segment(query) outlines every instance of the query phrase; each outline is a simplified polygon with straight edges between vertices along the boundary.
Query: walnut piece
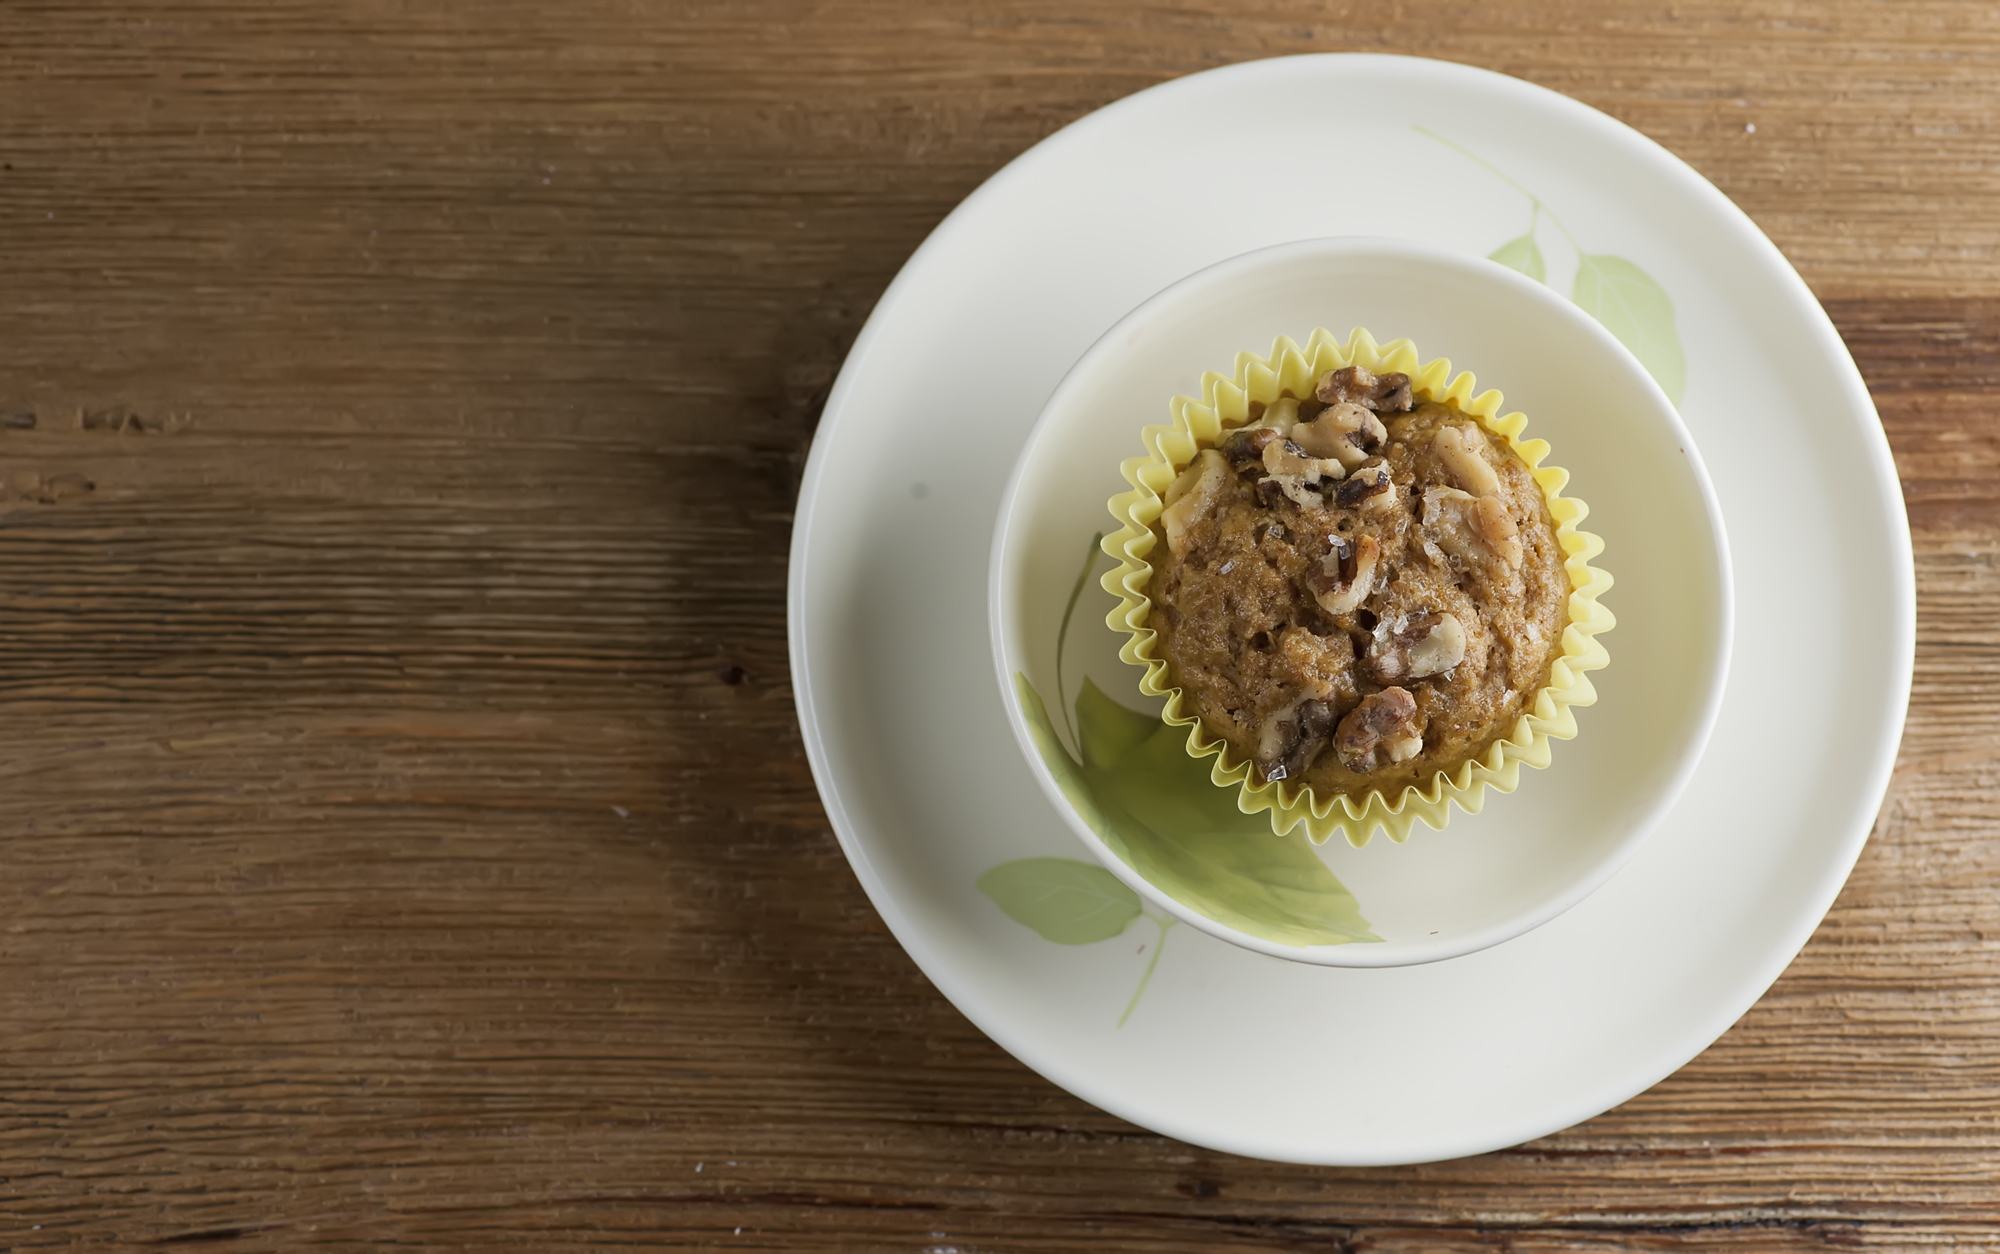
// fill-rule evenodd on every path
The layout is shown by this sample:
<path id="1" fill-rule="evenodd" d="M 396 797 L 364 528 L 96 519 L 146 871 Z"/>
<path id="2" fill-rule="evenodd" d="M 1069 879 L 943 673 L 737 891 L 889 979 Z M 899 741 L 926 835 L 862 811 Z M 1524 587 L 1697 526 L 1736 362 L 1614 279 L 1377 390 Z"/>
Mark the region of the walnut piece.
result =
<path id="1" fill-rule="evenodd" d="M 1363 513 L 1374 513 L 1394 504 L 1396 498 L 1393 481 L 1386 461 L 1380 457 L 1370 459 L 1352 470 L 1334 491 L 1334 498 L 1337 505 L 1358 507 Z"/>
<path id="2" fill-rule="evenodd" d="M 1406 762 L 1422 751 L 1422 729 L 1414 696 L 1404 688 L 1392 686 L 1367 696 L 1339 723 L 1334 735 L 1334 749 L 1342 764 L 1355 773 L 1365 774 L 1377 768 L 1379 754 L 1392 763 Z"/>
<path id="3" fill-rule="evenodd" d="M 1285 439 L 1284 433 L 1279 427 L 1258 425 L 1241 428 L 1229 432 L 1218 446 L 1231 466 L 1240 470 L 1261 460 L 1266 448 Z"/>
<path id="4" fill-rule="evenodd" d="M 1323 700 L 1301 697 L 1265 720 L 1260 732 L 1257 765 L 1266 782 L 1275 782 L 1296 777 L 1304 773 L 1332 734 L 1336 720 L 1335 708 Z"/>
<path id="5" fill-rule="evenodd" d="M 1427 490 L 1423 499 L 1423 525 L 1425 537 L 1438 549 L 1464 563 L 1478 565 L 1496 564 L 1510 571 L 1518 569 L 1524 558 L 1517 527 L 1498 496 L 1475 497 L 1456 489 L 1434 487 Z"/>
<path id="6" fill-rule="evenodd" d="M 1472 510 L 1473 523 L 1483 542 L 1496 559 L 1511 572 L 1520 568 L 1524 554 L 1519 538 L 1518 526 L 1509 514 L 1503 502 L 1496 496 L 1482 496 L 1475 501 Z"/>
<path id="7" fill-rule="evenodd" d="M 1227 493 L 1231 479 L 1229 465 L 1223 455 L 1212 449 L 1205 449 L 1169 487 L 1164 499 L 1167 503 L 1159 517 L 1171 552 L 1177 555 L 1183 551 L 1187 531 L 1214 510 Z"/>
<path id="8" fill-rule="evenodd" d="M 1429 611 L 1406 616 L 1394 622 L 1384 619 L 1375 627 L 1368 660 L 1378 682 L 1393 683 L 1440 674 L 1458 665 L 1466 651 L 1466 634 L 1462 623 L 1454 615 Z"/>
<path id="9" fill-rule="evenodd" d="M 1442 614 L 1424 637 L 1408 648 L 1408 674 L 1410 678 L 1422 678 L 1448 672 L 1463 660 L 1467 645 L 1466 634 L 1462 623 L 1454 614 Z"/>
<path id="10" fill-rule="evenodd" d="M 1295 778 L 1305 771 L 1329 739 L 1338 715 L 1333 704 L 1342 691 L 1339 679 L 1352 666 L 1352 645 L 1344 634 L 1322 637 L 1308 629 L 1295 626 L 1283 628 L 1275 642 L 1275 659 L 1286 684 L 1298 694 L 1287 706 L 1266 718 L 1260 729 L 1257 762 L 1267 781 Z"/>
<path id="11" fill-rule="evenodd" d="M 1343 402 L 1325 408 L 1313 421 L 1297 424 L 1290 437 L 1314 457 L 1338 459 L 1349 470 L 1364 463 L 1387 438 L 1386 428 L 1372 412 L 1353 402 Z"/>
<path id="12" fill-rule="evenodd" d="M 1289 438 L 1300 423 L 1300 401 L 1284 396 L 1265 407 L 1260 417 L 1240 427 L 1225 431 L 1218 444 L 1233 466 L 1240 470 L 1259 460 L 1270 444 Z"/>
<path id="13" fill-rule="evenodd" d="M 1300 406 L 1298 400 L 1288 397 L 1282 397 L 1267 406 L 1261 417 L 1251 424 L 1247 424 L 1246 429 L 1262 427 L 1275 429 L 1288 437 L 1300 420 Z"/>
<path id="14" fill-rule="evenodd" d="M 1310 573 L 1307 582 L 1319 605 L 1329 614 L 1340 615 L 1354 612 L 1373 591 L 1380 548 L 1375 536 L 1365 535 L 1351 541 L 1337 535 L 1330 538 L 1333 546 L 1317 570 Z"/>
<path id="15" fill-rule="evenodd" d="M 1315 508 L 1322 504 L 1321 496 L 1312 489 L 1323 483 L 1341 479 L 1346 473 L 1339 460 L 1308 458 L 1301 447 L 1288 438 L 1267 443 L 1262 454 L 1262 463 L 1269 477 L 1268 482 L 1275 482 L 1283 493 L 1302 507 Z"/>
<path id="16" fill-rule="evenodd" d="M 1479 452 L 1487 441 L 1469 426 L 1444 427 L 1433 436 L 1432 446 L 1444 466 L 1470 493 L 1471 502 L 1455 501 L 1450 507 L 1458 510 L 1463 523 L 1477 536 L 1487 555 L 1511 571 L 1519 568 L 1523 559 L 1517 525 L 1507 511 L 1497 473 Z"/>
<path id="17" fill-rule="evenodd" d="M 1499 480 L 1492 466 L 1480 455 L 1479 447 L 1485 440 L 1462 426 L 1443 427 L 1433 437 L 1432 445 L 1446 468 L 1468 493 L 1476 497 L 1495 496 L 1500 490 Z"/>
<path id="18" fill-rule="evenodd" d="M 1414 400 L 1409 377 L 1402 373 L 1390 373 L 1378 376 L 1361 366 L 1349 366 L 1327 372 L 1318 382 L 1315 393 L 1318 399 L 1330 403 L 1353 402 L 1376 412 L 1407 413 L 1413 406 Z"/>

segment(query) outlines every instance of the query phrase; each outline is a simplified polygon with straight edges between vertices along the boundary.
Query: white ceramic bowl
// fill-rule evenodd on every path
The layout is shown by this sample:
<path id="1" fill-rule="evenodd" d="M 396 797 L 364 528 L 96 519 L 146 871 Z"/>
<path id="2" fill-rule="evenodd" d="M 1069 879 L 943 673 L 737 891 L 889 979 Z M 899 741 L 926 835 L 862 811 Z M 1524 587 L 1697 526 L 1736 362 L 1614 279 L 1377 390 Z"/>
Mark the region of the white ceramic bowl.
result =
<path id="1" fill-rule="evenodd" d="M 1045 795 L 1108 870 L 1148 902 L 1206 933 L 1262 953 L 1321 965 L 1375 967 L 1439 961 L 1501 943 L 1547 922 L 1603 884 L 1637 849 L 1686 784 L 1708 740 L 1724 689 L 1732 626 L 1732 586 L 1720 512 L 1701 460 L 1677 413 L 1636 359 L 1594 319 L 1544 286 L 1498 264 L 1403 240 L 1351 237 L 1292 242 L 1240 255 L 1186 277 L 1141 304 L 1100 338 L 1060 382 L 1028 438 L 1000 504 L 988 582 L 993 656 L 1015 736 Z M 1057 728 L 1085 676 L 1127 708 L 1157 713 L 1160 703 L 1138 693 L 1139 669 L 1116 658 L 1121 637 L 1102 622 L 1114 602 L 1095 582 L 1111 560 L 1097 562 L 1069 628 L 1058 697 L 1058 633 L 1091 536 L 1113 527 L 1105 502 L 1124 487 L 1119 462 L 1141 453 L 1140 428 L 1167 421 L 1170 397 L 1197 393 L 1203 371 L 1231 372 L 1237 351 L 1266 352 L 1280 333 L 1300 341 L 1321 325 L 1341 337 L 1359 324 L 1383 341 L 1409 336 L 1425 361 L 1443 355 L 1529 416 L 1527 435 L 1551 442 L 1550 462 L 1573 473 L 1568 492 L 1592 507 L 1584 526 L 1607 541 L 1599 565 L 1617 581 L 1603 600 L 1619 620 L 1605 640 L 1612 664 L 1591 675 L 1601 700 L 1578 711 L 1579 737 L 1555 743 L 1551 768 L 1525 771 L 1514 795 L 1489 791 L 1481 814 L 1455 812 L 1442 832 L 1419 827 L 1403 845 L 1378 837 L 1360 850 L 1334 839 L 1316 853 L 1352 894 L 1380 943 L 1294 945 L 1238 930 L 1152 884 L 1118 856 L 1078 812 L 1042 755 L 1017 692 L 1017 676 L 1042 693 Z"/>

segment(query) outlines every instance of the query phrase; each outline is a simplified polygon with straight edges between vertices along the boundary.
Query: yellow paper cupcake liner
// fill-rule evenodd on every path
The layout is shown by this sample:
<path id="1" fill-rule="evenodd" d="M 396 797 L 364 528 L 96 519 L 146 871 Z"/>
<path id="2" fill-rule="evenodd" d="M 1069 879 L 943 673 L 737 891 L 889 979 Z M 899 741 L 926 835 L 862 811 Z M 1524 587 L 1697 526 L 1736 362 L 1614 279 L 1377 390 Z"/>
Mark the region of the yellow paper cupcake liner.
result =
<path id="1" fill-rule="evenodd" d="M 1527 419 L 1519 411 L 1500 416 L 1501 392 L 1474 393 L 1475 379 L 1469 371 L 1452 376 L 1450 362 L 1442 357 L 1420 364 L 1414 344 L 1405 338 L 1380 346 L 1365 329 L 1355 327 L 1344 347 L 1322 328 L 1314 331 L 1303 348 L 1288 337 L 1278 337 L 1268 357 L 1239 352 L 1233 378 L 1209 371 L 1202 377 L 1202 400 L 1178 395 L 1171 404 L 1172 425 L 1146 427 L 1141 435 L 1148 454 L 1123 461 L 1120 471 L 1133 489 L 1110 499 L 1108 507 L 1121 526 L 1103 540 L 1103 550 L 1120 563 L 1101 582 L 1121 602 L 1105 621 L 1128 636 L 1119 653 L 1125 661 L 1145 668 L 1141 691 L 1167 699 L 1163 717 L 1169 724 L 1189 727 L 1186 749 L 1193 758 L 1214 757 L 1210 777 L 1218 787 L 1238 789 L 1237 806 L 1245 815 L 1268 811 L 1273 831 L 1281 837 L 1302 824 L 1316 845 L 1340 831 L 1353 846 L 1366 845 L 1377 826 L 1401 843 L 1417 821 L 1441 830 L 1454 803 L 1468 814 L 1481 810 L 1487 788 L 1506 794 L 1517 788 L 1521 766 L 1547 767 L 1553 739 L 1571 739 L 1577 731 L 1571 708 L 1595 703 L 1596 693 L 1585 673 L 1605 666 L 1610 659 L 1599 638 L 1616 620 L 1596 599 L 1612 586 L 1612 576 L 1589 563 L 1604 549 L 1600 537 L 1577 528 L 1589 511 L 1584 501 L 1562 495 L 1569 472 L 1541 464 L 1550 447 L 1544 440 L 1520 438 Z M 1152 525 L 1163 510 L 1162 493 L 1199 452 L 1199 441 L 1214 445 L 1224 430 L 1248 422 L 1251 403 L 1271 404 L 1285 391 L 1307 398 L 1326 371 L 1351 365 L 1408 375 L 1418 399 L 1453 403 L 1507 443 L 1530 467 L 1554 518 L 1572 589 L 1560 652 L 1547 682 L 1508 735 L 1496 740 L 1484 756 L 1434 776 L 1427 787 L 1408 786 L 1393 801 L 1376 789 L 1357 799 L 1348 795 L 1320 798 L 1307 786 L 1255 781 L 1252 765 L 1186 709 L 1181 688 L 1167 686 L 1167 662 L 1156 652 L 1157 634 L 1149 625 L 1151 567 L 1148 557 L 1158 539 Z"/>

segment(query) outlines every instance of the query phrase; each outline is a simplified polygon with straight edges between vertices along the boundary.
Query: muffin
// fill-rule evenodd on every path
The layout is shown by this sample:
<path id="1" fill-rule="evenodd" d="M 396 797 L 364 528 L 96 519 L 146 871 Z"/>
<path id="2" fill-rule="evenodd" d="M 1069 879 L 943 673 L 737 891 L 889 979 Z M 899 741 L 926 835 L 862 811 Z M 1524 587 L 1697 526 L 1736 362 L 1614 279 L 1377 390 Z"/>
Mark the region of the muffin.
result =
<path id="1" fill-rule="evenodd" d="M 1413 815 L 1441 826 L 1448 796 L 1472 810 L 1485 783 L 1511 790 L 1520 762 L 1545 763 L 1547 735 L 1574 734 L 1566 707 L 1595 698 L 1580 672 L 1605 660 L 1593 637 L 1610 623 L 1593 598 L 1610 581 L 1586 562 L 1602 545 L 1574 528 L 1582 504 L 1560 496 L 1563 472 L 1537 469 L 1516 439 L 1521 416 L 1495 421 L 1496 392 L 1473 398 L 1468 374 L 1444 386 L 1450 363 L 1432 362 L 1413 379 L 1414 351 L 1379 350 L 1359 332 L 1349 352 L 1336 351 L 1322 331 L 1287 370 L 1251 358 L 1236 393 L 1211 384 L 1212 422 L 1178 422 L 1157 445 L 1155 509 L 1124 511 L 1127 532 L 1105 547 L 1143 569 L 1139 588 L 1127 577 L 1113 591 L 1143 591 L 1145 603 L 1111 619 L 1136 635 L 1127 658 L 1149 666 L 1147 690 L 1170 694 L 1168 721 L 1190 723 L 1189 752 L 1217 754 L 1216 783 L 1241 785 L 1245 812 L 1269 807 L 1279 831 L 1304 820 L 1317 840 L 1338 826 L 1359 843 L 1378 822 L 1400 839 Z"/>

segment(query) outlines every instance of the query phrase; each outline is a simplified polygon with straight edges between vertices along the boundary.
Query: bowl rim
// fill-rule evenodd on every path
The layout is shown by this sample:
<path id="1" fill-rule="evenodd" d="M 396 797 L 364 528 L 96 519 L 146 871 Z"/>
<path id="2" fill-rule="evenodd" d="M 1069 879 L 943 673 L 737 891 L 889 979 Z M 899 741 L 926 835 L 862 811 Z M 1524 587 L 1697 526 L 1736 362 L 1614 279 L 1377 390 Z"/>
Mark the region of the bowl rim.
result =
<path id="1" fill-rule="evenodd" d="M 1365 235 L 1311 237 L 1252 249 L 1199 268 L 1146 298 L 1094 340 L 1053 389 L 1021 445 L 996 511 L 988 571 L 989 640 L 1002 700 L 1017 746 L 1044 796 L 1099 863 L 1145 900 L 1202 932 L 1243 948 L 1285 960 L 1323 966 L 1367 968 L 1414 966 L 1469 955 L 1522 936 L 1560 916 L 1609 881 L 1648 840 L 1685 790 L 1704 754 L 1720 713 L 1733 654 L 1735 607 L 1733 568 L 1719 501 L 1699 450 L 1678 411 L 1636 358 L 1597 320 L 1544 285 L 1501 264 L 1420 241 Z M 1707 520 L 1717 585 L 1709 624 L 1717 644 L 1692 733 L 1684 739 L 1674 770 L 1641 819 L 1568 889 L 1526 910 L 1445 942 L 1293 946 L 1257 937 L 1211 919 L 1162 892 L 1116 855 L 1076 811 L 1041 758 L 1014 690 L 1008 648 L 1006 574 L 1015 549 L 1009 545 L 1011 525 L 1026 487 L 1028 464 L 1071 394 L 1121 348 L 1128 332 L 1242 275 L 1290 260 L 1392 256 L 1421 265 L 1441 266 L 1495 284 L 1555 312 L 1624 363 L 1686 453 Z"/>

